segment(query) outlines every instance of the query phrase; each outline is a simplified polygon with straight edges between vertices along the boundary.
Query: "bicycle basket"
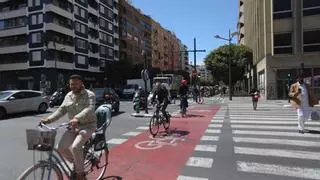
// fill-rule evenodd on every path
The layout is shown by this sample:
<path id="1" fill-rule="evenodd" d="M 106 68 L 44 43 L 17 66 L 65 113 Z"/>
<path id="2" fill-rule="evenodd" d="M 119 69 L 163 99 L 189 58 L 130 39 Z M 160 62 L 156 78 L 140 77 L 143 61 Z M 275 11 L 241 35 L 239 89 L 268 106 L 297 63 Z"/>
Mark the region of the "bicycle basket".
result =
<path id="1" fill-rule="evenodd" d="M 26 132 L 27 142 L 28 150 L 33 150 L 48 151 L 52 150 L 54 146 L 55 142 L 56 131 L 45 131 L 37 129 L 27 129 Z"/>

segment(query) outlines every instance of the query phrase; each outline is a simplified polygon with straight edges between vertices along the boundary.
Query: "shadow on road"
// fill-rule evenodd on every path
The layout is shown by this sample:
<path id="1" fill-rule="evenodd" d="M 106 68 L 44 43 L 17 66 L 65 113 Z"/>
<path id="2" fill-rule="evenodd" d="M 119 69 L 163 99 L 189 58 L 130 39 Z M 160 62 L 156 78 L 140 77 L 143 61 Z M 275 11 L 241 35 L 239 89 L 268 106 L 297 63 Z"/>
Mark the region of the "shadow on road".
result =
<path id="1" fill-rule="evenodd" d="M 53 112 L 49 110 L 45 113 L 39 113 L 35 111 L 27 112 L 18 113 L 14 114 L 10 114 L 6 115 L 3 119 L 0 119 L 0 121 L 8 120 L 16 118 L 19 118 L 27 116 L 37 117 L 41 118 L 39 117 L 43 117 L 43 115 L 52 113 Z"/>
<path id="2" fill-rule="evenodd" d="M 110 176 L 103 178 L 103 180 L 121 180 L 124 178 L 117 176 Z"/>
<path id="3" fill-rule="evenodd" d="M 313 134 L 320 134 L 320 131 L 314 130 L 309 130 L 308 133 Z"/>
<path id="4" fill-rule="evenodd" d="M 125 113 L 124 111 L 121 111 L 117 112 L 112 112 L 112 116 L 118 116 Z"/>
<path id="5" fill-rule="evenodd" d="M 205 116 L 197 114 L 187 114 L 187 117 L 205 117 Z"/>

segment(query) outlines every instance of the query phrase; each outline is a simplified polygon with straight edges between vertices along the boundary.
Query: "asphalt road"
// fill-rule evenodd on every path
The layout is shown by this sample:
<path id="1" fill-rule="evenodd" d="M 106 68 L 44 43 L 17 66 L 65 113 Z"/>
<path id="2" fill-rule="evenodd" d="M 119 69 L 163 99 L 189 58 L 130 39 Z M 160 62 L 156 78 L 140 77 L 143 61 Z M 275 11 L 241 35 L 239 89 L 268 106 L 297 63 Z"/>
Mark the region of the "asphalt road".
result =
<path id="1" fill-rule="evenodd" d="M 146 129 L 149 118 L 138 118 L 129 116 L 133 113 L 131 102 L 121 102 L 120 112 L 113 117 L 112 123 L 107 130 L 107 140 L 111 148 L 110 166 L 107 173 L 124 179 L 155 180 L 279 180 L 320 180 L 320 121 L 308 121 L 306 127 L 313 133 L 297 134 L 297 123 L 295 111 L 290 108 L 286 108 L 279 101 L 263 101 L 259 102 L 257 111 L 252 110 L 252 105 L 249 98 L 234 98 L 232 103 L 225 99 L 215 98 L 206 99 L 205 105 L 190 104 L 188 112 L 190 116 L 186 119 L 174 117 L 172 123 L 173 133 L 168 136 L 169 142 L 164 137 L 151 138 Z M 40 115 L 31 113 L 12 116 L 7 119 L 0 121 L 0 175 L 0 180 L 14 180 L 28 166 L 33 163 L 33 152 L 27 151 L 25 133 L 25 129 L 34 127 L 40 118 L 49 114 Z M 175 114 L 179 108 L 177 104 L 169 105 L 168 109 L 171 113 Z M 61 121 L 67 121 L 66 116 Z M 174 133 L 181 136 L 173 136 Z"/>
<path id="2" fill-rule="evenodd" d="M 49 109 L 47 114 L 43 114 L 31 113 L 23 113 L 9 116 L 9 117 L 0 121 L 0 143 L 1 141 L 0 150 L 0 180 L 15 180 L 19 175 L 22 172 L 29 166 L 33 163 L 33 151 L 28 151 L 26 143 L 26 129 L 31 128 L 35 128 L 37 123 L 41 118 L 49 115 L 54 109 Z M 149 118 L 140 118 L 130 116 L 133 112 L 132 103 L 129 101 L 121 101 L 120 109 L 119 113 L 113 115 L 112 119 L 112 123 L 109 127 L 107 131 L 107 139 L 115 138 L 125 133 L 129 132 L 138 127 L 144 125 L 148 122 Z M 174 112 L 178 110 L 177 104 L 173 104 L 168 107 L 169 112 Z M 65 115 L 61 120 L 54 124 L 65 122 L 67 121 L 67 117 Z M 64 130 L 62 129 L 58 131 L 57 139 L 60 139 L 61 134 Z M 111 149 L 112 148 L 113 144 L 110 144 Z M 36 156 L 40 155 L 36 152 Z"/>

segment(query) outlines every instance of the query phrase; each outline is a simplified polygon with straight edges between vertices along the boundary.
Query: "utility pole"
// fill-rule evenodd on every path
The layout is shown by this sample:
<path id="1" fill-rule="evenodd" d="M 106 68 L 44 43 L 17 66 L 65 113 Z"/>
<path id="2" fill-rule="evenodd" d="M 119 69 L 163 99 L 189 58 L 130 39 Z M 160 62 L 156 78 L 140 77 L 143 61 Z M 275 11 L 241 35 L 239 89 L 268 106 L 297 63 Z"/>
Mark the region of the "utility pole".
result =
<path id="1" fill-rule="evenodd" d="M 194 49 L 193 50 L 183 51 L 186 52 L 193 52 L 194 54 L 194 63 L 193 67 L 194 65 L 194 69 L 192 75 L 192 76 L 197 73 L 196 64 L 196 53 L 199 52 L 206 52 L 206 50 L 201 50 L 196 48 L 196 38 L 194 38 Z M 194 82 L 194 87 L 196 87 L 196 85 Z"/>

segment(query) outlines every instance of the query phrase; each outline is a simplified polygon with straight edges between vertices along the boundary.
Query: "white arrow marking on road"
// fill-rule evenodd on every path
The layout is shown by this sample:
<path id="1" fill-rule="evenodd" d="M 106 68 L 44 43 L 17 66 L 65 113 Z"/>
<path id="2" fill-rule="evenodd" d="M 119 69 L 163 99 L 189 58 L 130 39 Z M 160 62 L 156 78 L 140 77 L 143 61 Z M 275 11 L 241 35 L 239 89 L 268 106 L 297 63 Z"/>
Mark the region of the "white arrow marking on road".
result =
<path id="1" fill-rule="evenodd" d="M 199 167 L 207 168 L 211 168 L 212 167 L 213 159 L 211 158 L 194 157 L 190 157 L 187 162 L 186 166 Z"/>
<path id="2" fill-rule="evenodd" d="M 295 132 L 286 132 L 268 131 L 255 131 L 237 130 L 233 130 L 233 134 L 248 135 L 260 135 L 271 136 L 275 136 L 298 137 L 302 137 L 319 138 L 320 136 L 317 134 L 310 134 L 308 133 L 302 134 Z"/>
<path id="3" fill-rule="evenodd" d="M 198 145 L 195 147 L 195 151 L 212 152 L 216 152 L 217 146 L 215 145 Z"/>
<path id="4" fill-rule="evenodd" d="M 179 180 L 209 180 L 206 178 L 194 177 L 186 176 L 180 176 L 176 179 Z"/>
<path id="5" fill-rule="evenodd" d="M 286 176 L 300 178 L 305 179 L 309 179 L 320 180 L 320 169 L 310 168 L 293 167 L 271 164 L 266 164 L 249 162 L 237 161 L 237 170 L 243 172 L 258 173 L 265 174 L 269 174 L 281 176 Z"/>
<path id="6" fill-rule="evenodd" d="M 294 140 L 280 139 L 262 138 L 249 138 L 237 137 L 233 137 L 233 141 L 237 143 L 249 143 L 266 144 L 272 144 L 285 145 L 294 146 L 311 147 L 320 147 L 320 145 L 319 141 L 310 141 Z"/>
<path id="7" fill-rule="evenodd" d="M 238 147 L 234 147 L 234 153 L 237 154 L 253 155 L 262 156 L 270 156 L 279 157 L 292 158 L 303 159 L 316 160 L 320 160 L 320 153 L 316 152 L 307 151 L 287 150 L 278 149 L 260 148 L 256 148 Z"/>
<path id="8" fill-rule="evenodd" d="M 219 136 L 203 136 L 201 139 L 201 141 L 219 141 Z"/>

